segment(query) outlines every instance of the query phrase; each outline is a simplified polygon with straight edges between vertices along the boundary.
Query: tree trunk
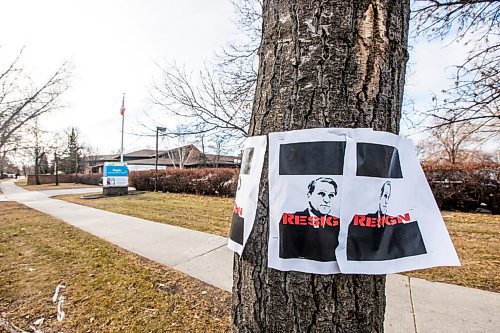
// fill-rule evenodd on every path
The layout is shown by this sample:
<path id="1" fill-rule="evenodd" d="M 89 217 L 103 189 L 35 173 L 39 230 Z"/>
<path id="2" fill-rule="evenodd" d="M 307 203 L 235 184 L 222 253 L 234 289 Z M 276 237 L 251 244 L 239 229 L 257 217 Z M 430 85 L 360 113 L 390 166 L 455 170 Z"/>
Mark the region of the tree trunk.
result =
<path id="1" fill-rule="evenodd" d="M 0 179 L 4 173 L 4 168 L 6 167 L 4 167 L 6 156 L 6 152 L 4 152 L 1 154 L 0 163 Z"/>
<path id="2" fill-rule="evenodd" d="M 41 153 L 40 154 L 38 149 L 35 149 L 35 184 L 37 185 L 41 185 L 40 179 L 39 177 L 40 171 L 40 167 L 41 161 L 45 153 L 43 152 Z"/>
<path id="3" fill-rule="evenodd" d="M 58 171 L 58 166 L 59 166 L 57 154 L 58 153 L 54 152 L 54 162 L 55 178 L 56 186 L 59 186 Z"/>
<path id="4" fill-rule="evenodd" d="M 76 152 L 75 154 L 75 170 L 74 183 L 78 183 L 78 156 Z"/>
<path id="5" fill-rule="evenodd" d="M 250 137 L 275 132 L 318 127 L 365 127 L 397 133 L 399 128 L 406 62 L 408 58 L 407 45 L 409 14 L 409 1 L 383 0 L 332 1 L 294 0 L 264 1 L 262 42 L 259 50 L 260 60 L 256 94 L 249 130 Z M 385 275 L 318 275 L 295 272 L 281 272 L 267 267 L 267 255 L 269 226 L 268 215 L 268 166 L 266 157 L 261 181 L 256 221 L 242 256 L 235 254 L 232 309 L 232 329 L 236 332 L 382 332 L 385 309 Z"/>

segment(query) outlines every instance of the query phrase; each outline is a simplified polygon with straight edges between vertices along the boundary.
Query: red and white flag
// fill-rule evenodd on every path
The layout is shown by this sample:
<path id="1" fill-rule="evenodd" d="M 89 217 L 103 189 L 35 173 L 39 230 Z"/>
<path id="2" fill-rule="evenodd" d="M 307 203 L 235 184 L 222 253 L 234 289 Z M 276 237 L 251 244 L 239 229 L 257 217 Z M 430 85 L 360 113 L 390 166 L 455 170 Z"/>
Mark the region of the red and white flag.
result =
<path id="1" fill-rule="evenodd" d="M 124 100 L 124 96 L 123 94 L 122 104 L 120 109 L 120 113 L 123 117 L 125 112 L 126 108 L 125 110 Z"/>

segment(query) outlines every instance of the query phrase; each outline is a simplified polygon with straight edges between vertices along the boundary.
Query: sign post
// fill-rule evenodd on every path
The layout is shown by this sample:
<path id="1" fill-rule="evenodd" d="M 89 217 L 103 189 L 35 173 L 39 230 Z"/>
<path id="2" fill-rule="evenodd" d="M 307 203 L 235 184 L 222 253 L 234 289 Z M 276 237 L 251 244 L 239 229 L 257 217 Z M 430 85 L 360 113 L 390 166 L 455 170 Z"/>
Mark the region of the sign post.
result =
<path id="1" fill-rule="evenodd" d="M 126 163 L 116 162 L 105 162 L 103 172 L 103 195 L 128 195 L 128 168 Z"/>

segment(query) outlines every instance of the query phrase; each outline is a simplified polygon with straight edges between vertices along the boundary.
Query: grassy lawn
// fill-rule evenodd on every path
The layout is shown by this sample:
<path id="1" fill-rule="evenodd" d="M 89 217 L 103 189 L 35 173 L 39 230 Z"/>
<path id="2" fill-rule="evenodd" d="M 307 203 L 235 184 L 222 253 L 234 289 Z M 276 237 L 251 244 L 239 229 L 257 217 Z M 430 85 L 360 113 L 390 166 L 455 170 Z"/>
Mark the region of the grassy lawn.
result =
<path id="1" fill-rule="evenodd" d="M 44 332 L 229 332 L 230 294 L 190 277 L 127 252 L 80 230 L 17 203 L 3 202 L 0 212 L 0 331 L 5 328 L 5 320 L 26 331 L 33 331 L 32 326 Z M 60 322 L 56 319 L 57 305 L 52 300 L 56 287 L 61 283 L 65 285 L 60 294 L 65 298 L 62 307 L 66 317 Z M 44 317 L 43 323 L 37 325 L 33 323 Z"/>
<path id="2" fill-rule="evenodd" d="M 445 214 L 444 219 L 462 263 L 462 267 L 443 267 L 409 272 L 404 274 L 433 281 L 443 282 L 498 292 L 500 292 L 500 216 L 454 212 Z M 108 198 L 95 200 L 81 200 L 79 195 L 69 195 L 57 197 L 65 200 L 102 209 L 164 223 L 216 234 L 227 237 L 229 231 L 232 206 L 233 199 L 181 194 L 146 193 L 138 196 Z"/>
<path id="3" fill-rule="evenodd" d="M 411 276 L 433 281 L 449 283 L 491 291 L 500 292 L 500 215 L 471 214 L 471 213 L 449 212 L 444 214 L 444 219 L 460 259 L 462 267 L 441 267 L 409 272 L 404 274 Z"/>
<path id="4" fill-rule="evenodd" d="M 31 191 L 54 190 L 66 189 L 85 188 L 96 188 L 96 191 L 98 191 L 100 187 L 98 186 L 84 184 L 76 183 L 60 183 L 56 187 L 55 183 L 50 184 L 34 185 L 27 185 L 27 183 L 26 179 L 18 181 L 15 184 L 20 187 L 27 190 Z"/>
<path id="5" fill-rule="evenodd" d="M 81 195 L 69 195 L 57 196 L 56 198 L 96 208 L 141 218 L 162 223 L 174 225 L 186 228 L 219 235 L 226 237 L 229 233 L 233 199 L 208 196 L 204 196 L 184 194 L 146 192 L 140 195 L 118 197 L 104 198 L 92 200 L 88 199 L 80 199 Z"/>

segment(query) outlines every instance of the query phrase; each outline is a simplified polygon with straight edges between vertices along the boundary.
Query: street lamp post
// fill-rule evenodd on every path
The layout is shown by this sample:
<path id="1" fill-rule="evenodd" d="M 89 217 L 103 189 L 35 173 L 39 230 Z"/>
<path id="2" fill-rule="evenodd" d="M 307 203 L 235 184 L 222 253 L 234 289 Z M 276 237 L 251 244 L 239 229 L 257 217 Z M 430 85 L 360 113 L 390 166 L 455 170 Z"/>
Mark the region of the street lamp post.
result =
<path id="1" fill-rule="evenodd" d="M 167 128 L 163 127 L 158 127 L 157 125 L 156 130 L 156 141 L 155 160 L 155 180 L 154 189 L 155 193 L 157 191 L 158 173 L 158 140 L 159 132 L 165 132 Z"/>

